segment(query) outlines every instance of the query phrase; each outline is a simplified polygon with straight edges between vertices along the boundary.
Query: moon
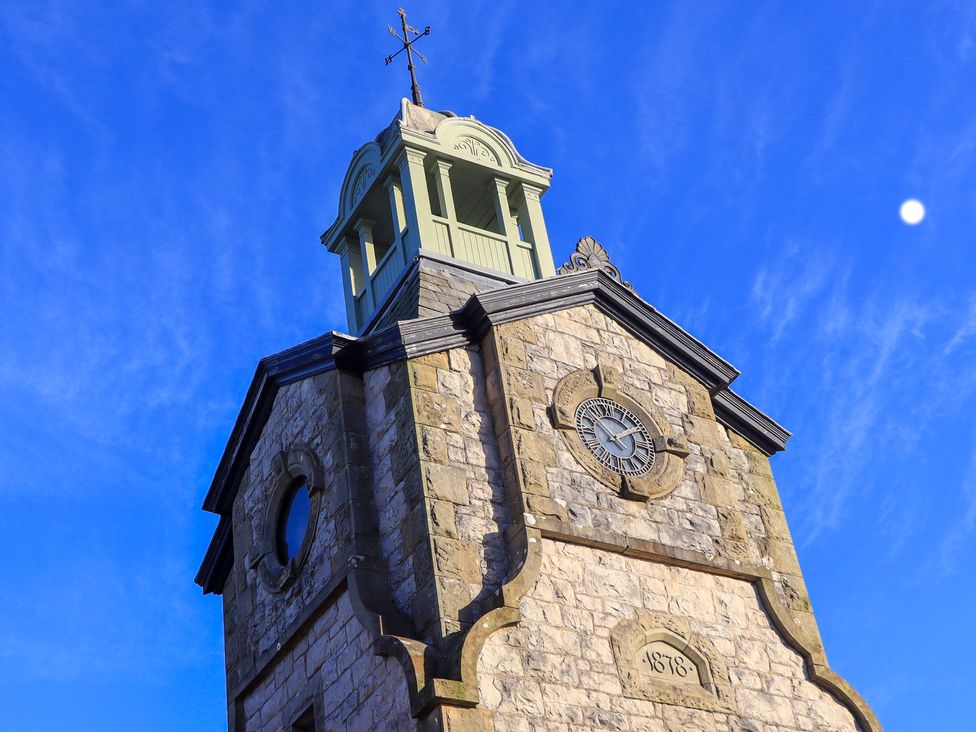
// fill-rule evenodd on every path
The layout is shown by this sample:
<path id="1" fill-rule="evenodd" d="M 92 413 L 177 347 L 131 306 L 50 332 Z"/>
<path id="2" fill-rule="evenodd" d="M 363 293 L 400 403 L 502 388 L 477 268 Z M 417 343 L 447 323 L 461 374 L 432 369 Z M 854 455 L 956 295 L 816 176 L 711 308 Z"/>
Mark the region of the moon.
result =
<path id="1" fill-rule="evenodd" d="M 901 218 L 906 224 L 915 225 L 921 222 L 925 216 L 925 207 L 918 199 L 908 199 L 902 203 L 899 213 Z"/>

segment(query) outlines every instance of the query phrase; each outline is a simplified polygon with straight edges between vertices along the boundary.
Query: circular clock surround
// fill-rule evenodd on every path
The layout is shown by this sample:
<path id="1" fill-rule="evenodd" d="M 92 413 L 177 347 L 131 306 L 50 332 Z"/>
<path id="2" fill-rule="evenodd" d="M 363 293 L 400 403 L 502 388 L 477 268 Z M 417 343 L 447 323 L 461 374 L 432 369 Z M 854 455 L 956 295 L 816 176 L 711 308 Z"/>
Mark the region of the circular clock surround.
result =
<path id="1" fill-rule="evenodd" d="M 601 464 L 612 471 L 623 475 L 640 476 L 651 470 L 655 460 L 655 451 L 651 435 L 639 416 L 618 402 L 602 397 L 592 397 L 580 402 L 574 415 L 577 434 L 585 446 Z"/>
<path id="2" fill-rule="evenodd" d="M 638 401 L 622 384 L 620 374 L 614 369 L 598 365 L 592 369 L 579 369 L 563 376 L 556 385 L 552 397 L 551 418 L 565 445 L 583 468 L 601 482 L 618 490 L 621 498 L 640 501 L 664 497 L 675 489 L 684 477 L 684 460 L 688 453 L 684 438 L 674 434 L 668 421 L 646 396 Z"/>

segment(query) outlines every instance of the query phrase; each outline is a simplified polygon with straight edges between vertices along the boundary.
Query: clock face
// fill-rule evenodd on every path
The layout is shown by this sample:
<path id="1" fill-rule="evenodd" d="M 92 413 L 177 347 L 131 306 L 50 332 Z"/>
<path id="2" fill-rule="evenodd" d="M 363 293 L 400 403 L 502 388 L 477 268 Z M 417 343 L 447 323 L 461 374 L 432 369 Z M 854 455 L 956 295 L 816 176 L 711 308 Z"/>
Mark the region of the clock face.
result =
<path id="1" fill-rule="evenodd" d="M 648 472 L 654 463 L 655 455 L 652 439 L 647 429 L 638 417 L 625 407 L 611 400 L 602 397 L 586 399 L 579 404 L 576 411 L 576 430 L 583 443 L 601 464 L 616 473 L 632 476 L 639 476 Z"/>

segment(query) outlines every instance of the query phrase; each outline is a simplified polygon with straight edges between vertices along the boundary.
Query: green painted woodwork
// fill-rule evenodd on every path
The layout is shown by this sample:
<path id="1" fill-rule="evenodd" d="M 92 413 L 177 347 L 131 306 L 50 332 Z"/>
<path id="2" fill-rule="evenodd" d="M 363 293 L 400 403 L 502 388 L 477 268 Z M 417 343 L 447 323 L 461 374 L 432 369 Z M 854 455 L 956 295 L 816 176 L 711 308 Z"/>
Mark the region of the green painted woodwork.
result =
<path id="1" fill-rule="evenodd" d="M 554 276 L 555 270 L 540 200 L 548 188 L 552 170 L 525 161 L 505 134 L 474 119 L 418 107 L 403 99 L 400 112 L 386 130 L 354 153 L 342 186 L 337 219 L 320 238 L 330 251 L 340 256 L 349 330 L 360 334 L 374 312 L 386 301 L 401 275 L 420 251 L 427 251 L 529 281 Z"/>

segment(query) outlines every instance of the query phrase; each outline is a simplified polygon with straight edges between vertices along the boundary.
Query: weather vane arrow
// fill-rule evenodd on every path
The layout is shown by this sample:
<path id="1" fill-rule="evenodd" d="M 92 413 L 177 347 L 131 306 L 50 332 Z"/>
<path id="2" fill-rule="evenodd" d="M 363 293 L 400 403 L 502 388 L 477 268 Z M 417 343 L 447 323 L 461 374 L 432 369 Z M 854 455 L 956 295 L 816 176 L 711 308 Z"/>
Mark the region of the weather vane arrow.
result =
<path id="1" fill-rule="evenodd" d="M 420 88 L 416 78 L 415 67 L 412 55 L 416 54 L 424 63 L 428 63 L 426 57 L 419 51 L 413 48 L 414 44 L 421 38 L 430 34 L 431 26 L 426 26 L 422 32 L 407 24 L 406 19 L 407 13 L 402 7 L 397 11 L 401 19 L 402 37 L 391 25 L 387 26 L 390 33 L 400 41 L 403 45 L 397 52 L 386 57 L 384 64 L 388 65 L 401 53 L 406 50 L 408 62 L 408 69 L 410 74 L 413 103 L 418 106 L 423 107 L 423 103 Z"/>

